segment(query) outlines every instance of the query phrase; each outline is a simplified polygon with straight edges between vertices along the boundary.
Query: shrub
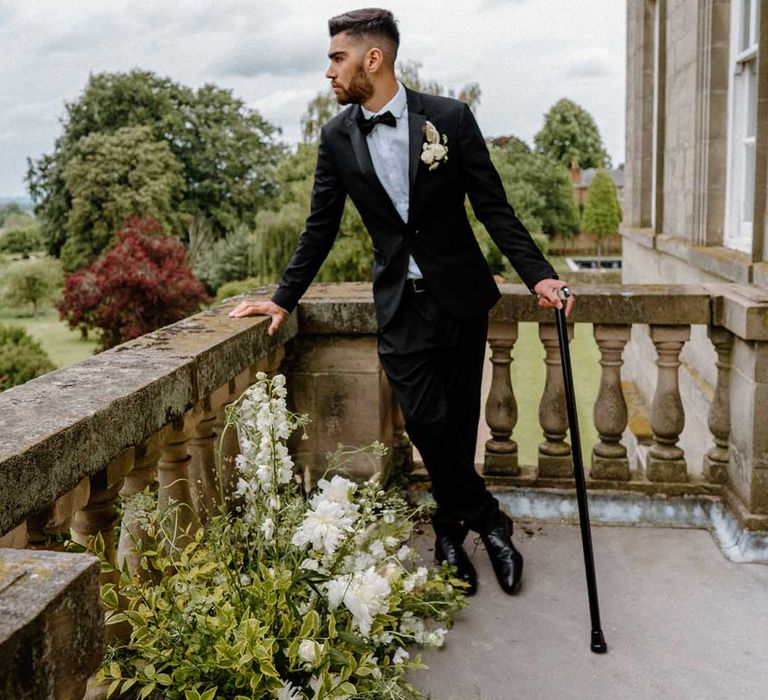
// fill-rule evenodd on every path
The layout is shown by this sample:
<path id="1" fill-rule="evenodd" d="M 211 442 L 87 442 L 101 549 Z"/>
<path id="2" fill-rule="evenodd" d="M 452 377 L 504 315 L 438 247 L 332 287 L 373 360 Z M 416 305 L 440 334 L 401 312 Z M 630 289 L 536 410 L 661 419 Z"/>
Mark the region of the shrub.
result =
<path id="1" fill-rule="evenodd" d="M 28 335 L 24 329 L 20 327 L 0 325 L 0 391 L 22 384 L 56 368 L 38 341 Z"/>
<path id="2" fill-rule="evenodd" d="M 201 304 L 209 301 L 203 286 L 194 276 L 186 260 L 186 250 L 177 238 L 161 235 L 160 225 L 152 219 L 136 219 L 118 233 L 116 246 L 98 258 L 92 265 L 69 276 L 65 281 L 63 299 L 57 304 L 61 317 L 75 330 L 83 326 L 101 330 L 101 348 L 108 348 L 184 318 L 197 310 Z"/>
<path id="3" fill-rule="evenodd" d="M 3 299 L 11 305 L 17 305 L 32 304 L 33 316 L 37 315 L 38 308 L 40 303 L 50 298 L 61 285 L 62 273 L 59 261 L 48 257 L 15 261 L 6 266 L 3 272 L 2 287 Z"/>

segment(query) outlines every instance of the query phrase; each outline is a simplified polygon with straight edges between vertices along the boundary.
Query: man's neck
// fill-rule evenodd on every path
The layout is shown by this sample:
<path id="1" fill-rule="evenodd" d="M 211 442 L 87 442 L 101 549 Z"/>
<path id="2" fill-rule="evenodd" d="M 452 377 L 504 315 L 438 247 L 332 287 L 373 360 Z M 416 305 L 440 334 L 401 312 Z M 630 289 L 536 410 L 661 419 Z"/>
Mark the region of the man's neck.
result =
<path id="1" fill-rule="evenodd" d="M 362 106 L 367 110 L 371 112 L 376 113 L 391 100 L 395 97 L 399 88 L 399 83 L 393 75 L 390 80 L 388 80 L 380 86 L 376 86 L 373 94 Z"/>

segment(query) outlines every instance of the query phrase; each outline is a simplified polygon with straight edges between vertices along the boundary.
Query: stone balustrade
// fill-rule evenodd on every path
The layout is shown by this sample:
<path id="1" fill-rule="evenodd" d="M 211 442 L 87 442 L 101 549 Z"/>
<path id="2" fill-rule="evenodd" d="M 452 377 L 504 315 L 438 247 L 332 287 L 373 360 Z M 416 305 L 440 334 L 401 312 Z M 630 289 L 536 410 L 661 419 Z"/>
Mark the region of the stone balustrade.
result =
<path id="1" fill-rule="evenodd" d="M 375 319 L 369 284 L 315 285 L 275 337 L 266 335 L 266 319 L 226 317 L 236 299 L 0 395 L 0 545 L 19 548 L 55 547 L 63 531 L 82 544 L 101 534 L 108 555 L 136 570 L 130 543 L 141 535 L 128 524 L 115 542 L 115 503 L 148 487 L 157 488 L 161 504 L 171 498 L 185 505 L 176 536 L 182 539 L 197 520 L 204 521 L 230 493 L 238 437 L 225 426 L 224 409 L 253 382 L 257 371 L 286 373 L 293 410 L 310 415 L 309 439 L 295 443 L 296 460 L 309 483 L 322 474 L 326 455 L 340 444 L 360 446 L 379 439 L 392 449 L 374 465 L 367 456 L 348 466 L 355 476 L 411 472 L 414 460 L 401 415 L 377 361 Z M 593 491 L 671 497 L 705 497 L 722 503 L 742 530 L 768 532 L 768 433 L 763 426 L 768 405 L 768 302 L 755 287 L 732 285 L 679 286 L 581 287 L 569 329 L 590 327 L 599 351 L 600 380 L 593 418 L 599 440 L 591 448 L 588 482 Z M 505 285 L 489 326 L 490 363 L 485 417 L 490 433 L 480 467 L 496 489 L 571 489 L 572 464 L 556 330 L 552 312 L 541 309 L 523 286 Z M 702 469 L 692 469 L 679 442 L 686 416 L 679 385 L 681 351 L 690 340 L 692 327 L 705 327 L 717 360 L 709 421 L 710 443 Z M 509 371 L 521 323 L 538 323 L 545 382 L 539 405 L 540 442 L 536 464 L 520 464 L 518 449 L 517 420 L 517 402 Z M 629 415 L 621 366 L 633 329 L 645 329 L 656 353 L 655 392 L 649 399 L 650 446 L 632 460 L 627 449 Z"/>

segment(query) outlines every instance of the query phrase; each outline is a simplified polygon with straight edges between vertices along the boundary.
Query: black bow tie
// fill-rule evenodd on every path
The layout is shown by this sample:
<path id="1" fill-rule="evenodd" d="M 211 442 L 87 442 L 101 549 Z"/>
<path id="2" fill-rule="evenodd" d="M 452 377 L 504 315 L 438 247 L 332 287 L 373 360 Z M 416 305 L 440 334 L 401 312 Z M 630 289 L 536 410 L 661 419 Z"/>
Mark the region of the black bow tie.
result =
<path id="1" fill-rule="evenodd" d="M 357 124 L 364 135 L 368 135 L 376 125 L 380 123 L 392 127 L 396 127 L 396 117 L 389 111 L 374 116 L 369 119 L 364 118 L 362 108 L 358 114 Z"/>

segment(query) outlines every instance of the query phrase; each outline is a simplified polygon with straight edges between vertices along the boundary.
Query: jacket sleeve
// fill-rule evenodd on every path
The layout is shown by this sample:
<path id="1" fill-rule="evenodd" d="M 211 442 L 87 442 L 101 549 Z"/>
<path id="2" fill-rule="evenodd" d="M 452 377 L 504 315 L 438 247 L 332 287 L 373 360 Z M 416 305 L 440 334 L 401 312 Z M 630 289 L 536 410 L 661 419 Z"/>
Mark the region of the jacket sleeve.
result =
<path id="1" fill-rule="evenodd" d="M 331 249 L 337 235 L 345 204 L 346 194 L 332 158 L 327 141 L 327 135 L 324 127 L 321 134 L 311 199 L 311 211 L 294 253 L 280 280 L 278 288 L 272 297 L 272 301 L 291 313 L 314 278 Z"/>
<path id="2" fill-rule="evenodd" d="M 478 220 L 485 226 L 496 245 L 509 260 L 513 267 L 530 290 L 542 279 L 559 277 L 543 255 L 507 200 L 502 182 L 492 162 L 483 136 L 469 107 L 464 104 L 460 119 L 460 153 L 465 190 Z"/>

